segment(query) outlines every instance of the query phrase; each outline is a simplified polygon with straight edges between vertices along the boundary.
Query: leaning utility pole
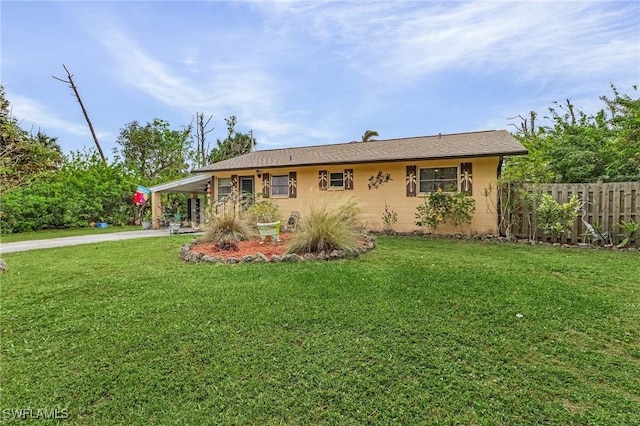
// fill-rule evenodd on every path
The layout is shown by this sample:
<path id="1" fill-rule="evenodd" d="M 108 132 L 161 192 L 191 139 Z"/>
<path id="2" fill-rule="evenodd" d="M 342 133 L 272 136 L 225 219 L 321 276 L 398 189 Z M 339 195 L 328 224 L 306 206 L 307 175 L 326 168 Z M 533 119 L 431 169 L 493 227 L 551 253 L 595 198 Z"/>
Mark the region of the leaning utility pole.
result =
<path id="1" fill-rule="evenodd" d="M 68 79 L 67 81 L 57 77 L 51 76 L 55 79 L 65 83 L 69 84 L 69 87 L 73 89 L 75 96 L 81 107 L 83 113 L 87 122 L 95 143 L 101 157 L 104 163 L 107 164 L 107 162 L 94 130 L 94 129 L 90 120 L 87 112 L 82 102 L 76 86 L 75 85 L 72 79 L 72 75 L 63 63 L 63 67 L 67 73 Z"/>

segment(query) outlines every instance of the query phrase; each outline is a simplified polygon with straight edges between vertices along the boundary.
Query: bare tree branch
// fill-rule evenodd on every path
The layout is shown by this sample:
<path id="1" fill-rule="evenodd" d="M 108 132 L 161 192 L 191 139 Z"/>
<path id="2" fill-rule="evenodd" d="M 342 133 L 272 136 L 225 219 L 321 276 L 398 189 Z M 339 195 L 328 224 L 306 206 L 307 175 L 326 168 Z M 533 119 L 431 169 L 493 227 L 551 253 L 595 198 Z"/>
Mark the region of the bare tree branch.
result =
<path id="1" fill-rule="evenodd" d="M 204 117 L 204 113 L 196 113 L 196 136 L 198 147 L 198 154 L 202 163 L 201 165 L 203 166 L 207 164 L 207 160 L 209 149 L 209 145 L 206 141 L 206 135 L 214 130 L 216 128 L 206 129 L 212 119 L 214 115 L 210 115 L 205 121 Z"/>
<path id="2" fill-rule="evenodd" d="M 54 76 L 51 76 L 57 80 L 69 84 L 69 87 L 73 89 L 75 96 L 81 107 L 83 113 L 86 120 L 95 143 L 101 157 L 104 163 L 107 164 L 106 157 L 105 157 L 87 112 L 83 104 L 79 94 L 77 88 L 72 79 L 73 75 L 69 71 L 63 63 L 63 67 L 67 73 L 68 81 Z"/>
<path id="3" fill-rule="evenodd" d="M 523 136 L 527 137 L 531 136 L 535 134 L 535 121 L 538 114 L 534 111 L 530 111 L 530 119 L 525 118 L 520 114 L 514 117 L 506 118 L 510 120 L 520 119 L 520 126 L 516 125 L 518 124 L 509 123 L 509 125 L 515 127 Z"/>

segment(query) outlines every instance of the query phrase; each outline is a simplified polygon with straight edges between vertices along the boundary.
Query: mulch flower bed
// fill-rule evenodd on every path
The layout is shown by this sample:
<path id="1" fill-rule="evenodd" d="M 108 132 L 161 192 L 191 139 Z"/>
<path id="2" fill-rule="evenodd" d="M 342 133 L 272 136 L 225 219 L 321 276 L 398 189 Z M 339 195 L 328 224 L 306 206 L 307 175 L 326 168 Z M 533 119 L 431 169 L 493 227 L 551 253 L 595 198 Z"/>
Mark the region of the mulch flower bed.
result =
<path id="1" fill-rule="evenodd" d="M 237 250 L 222 250 L 213 243 L 194 242 L 183 246 L 180 253 L 182 260 L 193 262 L 212 262 L 233 264 L 237 263 L 258 262 L 292 262 L 314 260 L 333 260 L 354 256 L 339 250 L 327 252 L 286 254 L 288 241 L 291 237 L 291 233 L 280 233 L 280 241 L 267 241 L 262 245 L 259 237 L 250 241 L 236 242 Z M 375 248 L 375 239 L 371 236 L 365 236 L 362 240 L 359 253 L 363 253 Z"/>

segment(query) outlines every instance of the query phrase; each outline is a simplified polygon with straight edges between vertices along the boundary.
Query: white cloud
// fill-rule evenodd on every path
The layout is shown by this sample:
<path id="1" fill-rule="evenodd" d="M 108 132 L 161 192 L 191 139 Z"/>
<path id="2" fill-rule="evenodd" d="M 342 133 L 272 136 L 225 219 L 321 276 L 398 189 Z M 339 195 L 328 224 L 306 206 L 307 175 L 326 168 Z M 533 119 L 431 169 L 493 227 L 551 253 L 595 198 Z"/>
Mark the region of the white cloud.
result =
<path id="1" fill-rule="evenodd" d="M 24 96 L 8 93 L 7 96 L 11 103 L 11 111 L 13 116 L 18 122 L 23 129 L 29 130 L 32 125 L 34 133 L 40 130 L 49 134 L 54 135 L 60 132 L 68 135 L 91 138 L 90 132 L 86 123 L 77 122 L 71 121 L 60 116 L 54 109 L 35 100 Z M 104 137 L 105 133 L 97 133 L 97 137 Z"/>
<path id="2" fill-rule="evenodd" d="M 219 121 L 223 116 L 238 115 L 242 127 L 260 128 L 264 132 L 271 132 L 271 136 L 277 137 L 290 132 L 304 132 L 304 127 L 287 122 L 286 115 L 279 111 L 283 104 L 279 97 L 284 91 L 279 88 L 279 81 L 267 70 L 271 64 L 254 55 L 244 55 L 244 59 L 238 56 L 231 61 L 220 61 L 213 55 L 204 56 L 195 48 L 188 48 L 178 63 L 174 63 L 164 55 L 160 60 L 158 53 L 143 47 L 141 42 L 135 39 L 111 19 L 102 19 L 100 28 L 89 27 L 88 31 L 106 48 L 106 53 L 113 57 L 117 64 L 112 74 L 123 84 L 150 96 L 163 104 L 190 114 L 200 111 L 214 115 Z"/>
<path id="3" fill-rule="evenodd" d="M 468 69 L 481 73 L 498 73 L 507 70 L 525 80 L 570 79 L 610 73 L 629 64 L 630 58 L 639 58 L 640 34 L 631 26 L 620 26 L 619 21 L 638 19 L 638 4 L 617 2 L 615 9 L 606 4 L 587 2 L 451 2 L 446 4 L 426 2 L 372 2 L 304 3 L 278 3 L 276 8 L 270 3 L 262 8 L 263 13 L 280 22 L 285 22 L 289 33 L 309 33 L 319 41 L 330 39 L 337 47 L 336 54 L 348 62 L 351 69 L 360 71 L 372 80 L 381 79 L 388 83 L 396 81 L 410 82 L 442 71 Z"/>
<path id="4" fill-rule="evenodd" d="M 231 115 L 238 115 L 242 129 L 247 126 L 264 135 L 260 141 L 267 145 L 305 144 L 345 139 L 339 134 L 348 121 L 367 120 L 414 92 L 425 96 L 425 82 L 433 79 L 448 80 L 447 74 L 455 72 L 469 79 L 479 76 L 496 79 L 515 87 L 531 87 L 533 93 L 544 88 L 589 87 L 601 93 L 601 80 L 605 78 L 620 84 L 630 84 L 637 73 L 629 66 L 640 59 L 638 45 L 640 38 L 631 25 L 618 25 L 622 20 L 637 19 L 639 7 L 633 4 L 617 3 L 615 8 L 589 2 L 341 2 L 243 2 L 226 4 L 248 20 L 227 25 L 206 27 L 197 22 L 153 35 L 140 31 L 116 8 L 107 13 L 84 15 L 94 17 L 86 29 L 114 60 L 112 75 L 121 84 L 147 95 L 168 107 L 190 115 L 200 110 L 219 119 Z M 528 99 L 540 95 L 532 93 L 521 104 L 528 105 Z"/>

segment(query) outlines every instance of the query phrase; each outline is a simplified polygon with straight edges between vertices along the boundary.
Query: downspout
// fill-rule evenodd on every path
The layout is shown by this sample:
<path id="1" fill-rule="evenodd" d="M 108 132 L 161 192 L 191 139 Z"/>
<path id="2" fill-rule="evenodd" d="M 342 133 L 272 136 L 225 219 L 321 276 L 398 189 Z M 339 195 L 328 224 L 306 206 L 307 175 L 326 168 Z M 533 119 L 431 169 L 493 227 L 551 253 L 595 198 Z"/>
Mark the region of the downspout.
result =
<path id="1" fill-rule="evenodd" d="M 217 215 L 217 208 L 216 204 L 217 196 L 217 184 L 215 174 L 211 174 L 210 176 L 209 183 L 209 199 L 210 203 L 209 207 L 211 210 L 212 215 Z"/>
<path id="2" fill-rule="evenodd" d="M 502 222 L 500 189 L 499 188 L 502 169 L 503 164 L 504 160 L 504 156 L 500 156 L 497 169 L 497 183 L 496 192 L 497 204 L 496 202 L 497 210 L 497 226 L 499 236 L 504 236 L 501 227 Z"/>

